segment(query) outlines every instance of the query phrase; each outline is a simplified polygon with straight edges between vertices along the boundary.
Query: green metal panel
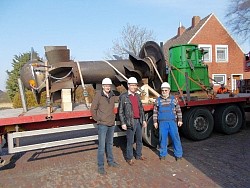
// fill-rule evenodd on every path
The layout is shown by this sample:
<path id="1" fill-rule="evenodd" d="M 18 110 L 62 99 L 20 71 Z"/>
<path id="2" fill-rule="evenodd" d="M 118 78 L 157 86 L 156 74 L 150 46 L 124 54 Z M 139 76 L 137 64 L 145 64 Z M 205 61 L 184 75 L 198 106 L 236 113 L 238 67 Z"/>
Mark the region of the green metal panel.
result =
<path id="1" fill-rule="evenodd" d="M 185 73 L 186 72 L 191 79 L 188 79 L 188 83 L 190 91 L 198 91 L 203 89 L 197 84 L 198 83 L 206 87 L 209 87 L 209 82 L 208 67 L 202 62 L 202 58 L 203 52 L 199 49 L 197 45 L 191 44 L 186 44 L 184 45 L 180 45 L 174 46 L 169 49 L 169 61 L 170 63 L 173 75 L 169 73 L 168 78 L 168 82 L 170 83 L 172 92 L 173 91 L 178 91 L 178 89 L 177 85 L 174 80 L 173 74 L 178 84 L 183 91 L 187 90 L 186 86 Z M 197 83 L 195 83 L 195 82 L 191 80 L 195 80 Z"/>

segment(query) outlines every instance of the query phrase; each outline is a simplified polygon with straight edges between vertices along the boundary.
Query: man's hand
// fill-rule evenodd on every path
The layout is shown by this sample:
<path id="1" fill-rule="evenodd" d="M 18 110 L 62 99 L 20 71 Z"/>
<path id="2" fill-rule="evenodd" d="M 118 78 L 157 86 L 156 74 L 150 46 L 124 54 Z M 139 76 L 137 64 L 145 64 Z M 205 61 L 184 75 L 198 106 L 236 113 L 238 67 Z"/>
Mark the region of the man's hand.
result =
<path id="1" fill-rule="evenodd" d="M 157 130 L 158 126 L 158 123 L 154 123 L 154 126 Z"/>
<path id="2" fill-rule="evenodd" d="M 127 128 L 126 124 L 123 124 L 122 127 L 123 130 L 127 130 Z"/>
<path id="3" fill-rule="evenodd" d="M 143 126 L 144 128 L 147 127 L 147 122 L 145 121 L 143 121 Z"/>
<path id="4" fill-rule="evenodd" d="M 178 127 L 180 127 L 184 124 L 183 123 L 182 121 L 178 121 Z"/>

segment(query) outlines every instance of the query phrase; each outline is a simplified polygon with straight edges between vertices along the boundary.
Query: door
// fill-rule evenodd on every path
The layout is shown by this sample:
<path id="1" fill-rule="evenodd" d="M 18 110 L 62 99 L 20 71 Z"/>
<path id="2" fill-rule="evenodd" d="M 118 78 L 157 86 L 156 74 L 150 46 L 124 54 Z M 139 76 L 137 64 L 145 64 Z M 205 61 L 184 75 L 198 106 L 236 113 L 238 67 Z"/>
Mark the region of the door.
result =
<path id="1" fill-rule="evenodd" d="M 237 86 L 237 80 L 239 80 L 243 79 L 243 75 L 241 74 L 236 74 L 238 75 L 235 74 L 231 76 L 232 80 L 231 81 L 231 88 L 233 93 L 239 93 L 239 90 Z"/>

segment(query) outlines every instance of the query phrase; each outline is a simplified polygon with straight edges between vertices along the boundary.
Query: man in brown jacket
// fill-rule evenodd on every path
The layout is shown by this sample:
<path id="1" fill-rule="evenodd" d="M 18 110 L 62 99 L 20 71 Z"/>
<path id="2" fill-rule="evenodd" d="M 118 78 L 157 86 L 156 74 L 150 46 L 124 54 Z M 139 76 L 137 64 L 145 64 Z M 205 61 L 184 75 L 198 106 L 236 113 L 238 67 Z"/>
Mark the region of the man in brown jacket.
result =
<path id="1" fill-rule="evenodd" d="M 111 167 L 117 167 L 120 165 L 114 161 L 112 149 L 113 147 L 113 140 L 115 125 L 114 127 L 115 122 L 115 118 L 114 109 L 116 96 L 114 94 L 111 90 L 112 81 L 108 78 L 104 78 L 102 81 L 102 90 L 101 92 L 97 92 L 92 102 L 91 109 L 91 113 L 94 120 L 97 121 L 98 129 L 98 152 L 97 156 L 98 164 L 98 173 L 102 174 L 106 174 L 106 171 L 104 169 L 104 159 L 105 147 L 106 149 L 106 153 L 108 165 Z"/>

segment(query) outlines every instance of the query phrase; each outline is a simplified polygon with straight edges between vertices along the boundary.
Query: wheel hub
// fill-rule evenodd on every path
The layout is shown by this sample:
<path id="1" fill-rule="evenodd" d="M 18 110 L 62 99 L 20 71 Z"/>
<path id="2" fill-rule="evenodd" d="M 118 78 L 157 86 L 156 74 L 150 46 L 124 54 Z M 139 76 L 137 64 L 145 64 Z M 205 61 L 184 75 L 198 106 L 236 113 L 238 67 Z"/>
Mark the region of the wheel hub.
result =
<path id="1" fill-rule="evenodd" d="M 200 116 L 201 117 L 197 117 L 194 122 L 194 126 L 197 131 L 202 132 L 200 131 L 205 131 L 208 127 L 208 123 L 206 119 L 205 118 Z"/>
<path id="2" fill-rule="evenodd" d="M 233 126 L 237 125 L 238 121 L 236 114 L 232 113 L 228 113 L 225 118 L 225 120 L 226 124 L 230 127 L 235 127 Z"/>

